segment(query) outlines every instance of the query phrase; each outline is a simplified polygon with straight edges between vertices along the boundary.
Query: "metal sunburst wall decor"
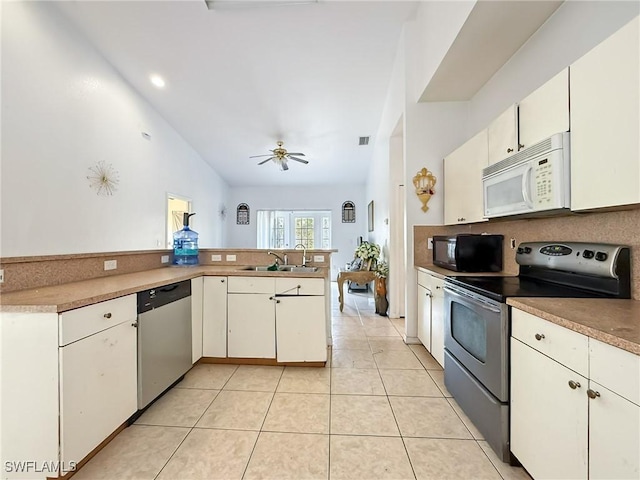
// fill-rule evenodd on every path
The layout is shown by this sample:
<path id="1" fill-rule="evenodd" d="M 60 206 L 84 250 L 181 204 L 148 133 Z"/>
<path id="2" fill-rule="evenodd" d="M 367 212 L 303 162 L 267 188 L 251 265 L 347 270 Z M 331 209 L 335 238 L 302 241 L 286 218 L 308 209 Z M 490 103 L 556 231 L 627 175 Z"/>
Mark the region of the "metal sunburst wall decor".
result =
<path id="1" fill-rule="evenodd" d="M 112 165 L 108 164 L 103 161 L 98 161 L 95 166 L 89 168 L 90 173 L 87 177 L 90 183 L 90 187 L 96 190 L 96 195 L 108 196 L 113 195 L 117 188 L 119 181 L 119 175 Z"/>

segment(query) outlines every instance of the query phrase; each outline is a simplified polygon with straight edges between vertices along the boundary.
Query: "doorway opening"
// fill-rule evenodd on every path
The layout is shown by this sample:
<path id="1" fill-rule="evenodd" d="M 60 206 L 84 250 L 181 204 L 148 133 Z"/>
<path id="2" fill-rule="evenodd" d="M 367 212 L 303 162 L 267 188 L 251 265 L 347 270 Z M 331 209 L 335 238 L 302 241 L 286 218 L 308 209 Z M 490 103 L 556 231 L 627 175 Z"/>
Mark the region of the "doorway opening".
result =
<path id="1" fill-rule="evenodd" d="M 168 193 L 167 195 L 166 238 L 166 248 L 173 248 L 173 233 L 183 228 L 183 213 L 191 213 L 192 201 L 188 198 L 179 196 L 174 194 Z"/>

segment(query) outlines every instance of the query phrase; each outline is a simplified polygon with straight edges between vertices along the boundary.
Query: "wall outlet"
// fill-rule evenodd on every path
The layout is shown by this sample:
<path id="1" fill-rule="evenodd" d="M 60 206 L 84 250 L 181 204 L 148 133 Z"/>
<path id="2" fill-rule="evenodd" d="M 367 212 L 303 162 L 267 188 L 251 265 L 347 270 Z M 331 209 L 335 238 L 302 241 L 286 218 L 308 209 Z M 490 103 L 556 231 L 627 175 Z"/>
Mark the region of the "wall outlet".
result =
<path id="1" fill-rule="evenodd" d="M 325 259 L 324 255 L 314 255 L 313 258 L 313 262 L 324 262 L 325 260 Z"/>
<path id="2" fill-rule="evenodd" d="M 169 262 L 169 255 L 162 255 L 161 258 L 161 263 L 164 264 Z"/>
<path id="3" fill-rule="evenodd" d="M 222 261 L 222 255 L 218 254 L 212 254 L 211 257 L 211 261 Z"/>
<path id="4" fill-rule="evenodd" d="M 0 283 L 4 283 L 4 269 L 0 269 Z"/>
<path id="5" fill-rule="evenodd" d="M 427 246 L 428 250 L 432 250 L 433 248 L 433 239 L 432 237 L 428 237 L 427 240 Z"/>
<path id="6" fill-rule="evenodd" d="M 236 255 L 228 255 L 230 254 L 226 255 L 226 261 L 236 261 Z"/>
<path id="7" fill-rule="evenodd" d="M 109 270 L 113 270 L 117 269 L 117 260 L 106 260 L 108 261 L 104 261 L 104 269 L 105 271 Z"/>

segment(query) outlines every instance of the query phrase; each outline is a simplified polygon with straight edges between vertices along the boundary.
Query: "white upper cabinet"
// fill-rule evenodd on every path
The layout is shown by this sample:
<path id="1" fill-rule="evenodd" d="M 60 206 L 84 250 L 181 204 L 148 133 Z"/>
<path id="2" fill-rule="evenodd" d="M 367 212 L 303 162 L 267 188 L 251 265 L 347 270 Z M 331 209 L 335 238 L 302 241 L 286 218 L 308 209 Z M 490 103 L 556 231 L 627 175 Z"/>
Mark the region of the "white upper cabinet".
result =
<path id="1" fill-rule="evenodd" d="M 488 128 L 488 162 L 490 165 L 496 163 L 517 152 L 518 142 L 518 116 L 517 105 L 513 104 L 505 111 L 495 119 L 491 123 Z"/>
<path id="2" fill-rule="evenodd" d="M 570 127 L 569 112 L 569 69 L 566 68 L 559 73 L 525 98 L 519 104 L 519 145 L 518 150 L 531 146 L 557 133 L 569 131 Z"/>
<path id="3" fill-rule="evenodd" d="M 484 129 L 453 152 L 444 159 L 444 182 L 445 186 L 444 201 L 444 220 L 447 225 L 470 223 L 484 221 L 483 212 L 482 169 L 488 166 L 488 146 L 487 129 Z"/>
<path id="4" fill-rule="evenodd" d="M 640 203 L 640 61 L 640 17 L 637 17 L 628 24 L 571 65 L 570 85 L 571 89 L 571 205 L 573 210 L 583 210 Z"/>

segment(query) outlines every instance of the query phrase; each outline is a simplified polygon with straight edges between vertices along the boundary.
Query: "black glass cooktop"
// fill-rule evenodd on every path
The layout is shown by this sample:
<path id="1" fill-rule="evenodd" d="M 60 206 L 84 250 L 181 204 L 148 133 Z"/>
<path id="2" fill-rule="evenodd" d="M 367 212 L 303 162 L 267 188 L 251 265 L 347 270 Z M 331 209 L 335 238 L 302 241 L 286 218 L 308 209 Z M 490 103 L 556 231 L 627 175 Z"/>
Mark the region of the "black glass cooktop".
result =
<path id="1" fill-rule="evenodd" d="M 445 278 L 447 281 L 500 302 L 504 303 L 508 297 L 586 298 L 608 296 L 598 292 L 526 278 L 515 276 L 453 276 Z"/>

